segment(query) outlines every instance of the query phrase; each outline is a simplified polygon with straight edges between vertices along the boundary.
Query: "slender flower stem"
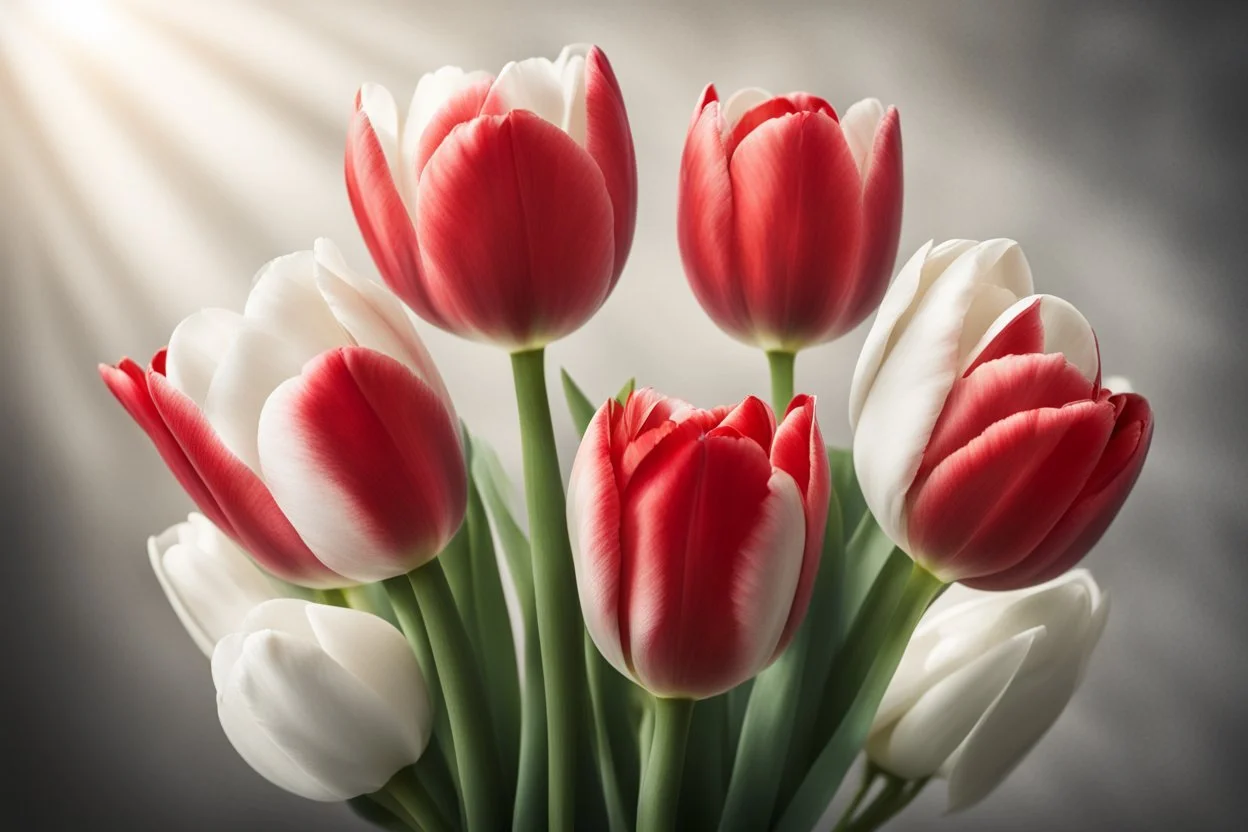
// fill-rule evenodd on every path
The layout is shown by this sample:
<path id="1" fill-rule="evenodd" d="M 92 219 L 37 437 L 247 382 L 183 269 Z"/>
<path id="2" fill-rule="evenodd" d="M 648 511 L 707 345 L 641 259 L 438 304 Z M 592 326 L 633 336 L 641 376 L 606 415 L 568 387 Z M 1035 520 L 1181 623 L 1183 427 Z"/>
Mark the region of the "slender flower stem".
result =
<path id="1" fill-rule="evenodd" d="M 400 771 L 385 787 L 385 793 L 397 803 L 411 819 L 415 820 L 419 827 L 426 832 L 451 832 L 452 828 L 442 816 L 438 809 L 435 801 L 417 777 L 410 766 Z"/>
<path id="2" fill-rule="evenodd" d="M 795 388 L 795 370 L 796 352 L 778 350 L 767 352 L 771 378 L 772 404 L 777 417 L 782 417 L 793 397 Z"/>
<path id="3" fill-rule="evenodd" d="M 544 349 L 513 353 L 512 364 L 520 421 L 531 540 L 534 585 L 547 707 L 549 768 L 549 828 L 561 832 L 575 828 L 576 773 L 578 742 L 576 734 L 583 704 L 584 673 L 582 647 L 583 622 L 579 607 L 567 525 L 565 501 L 545 380 Z"/>
<path id="4" fill-rule="evenodd" d="M 868 760 L 865 766 L 862 780 L 858 789 L 843 814 L 833 832 L 842 832 L 848 828 L 851 820 L 871 790 L 880 774 L 878 769 Z"/>
<path id="5" fill-rule="evenodd" d="M 886 785 L 877 797 L 858 817 L 844 827 L 847 832 L 874 832 L 879 829 L 908 806 L 924 788 L 930 778 L 914 781 L 907 781 L 890 774 L 884 774 Z"/>
<path id="6" fill-rule="evenodd" d="M 468 828 L 475 830 L 495 830 L 503 827 L 504 789 L 495 742 L 491 716 L 484 693 L 482 678 L 474 661 L 470 640 L 458 613 L 448 581 L 438 559 L 434 560 L 408 574 L 425 624 L 444 692 L 443 705 L 447 711 L 455 740 L 460 785 Z"/>
<path id="7" fill-rule="evenodd" d="M 666 832 L 675 828 L 687 740 L 695 702 L 687 699 L 660 699 L 655 702 L 656 719 L 653 743 L 640 789 L 637 828 L 640 832 Z"/>

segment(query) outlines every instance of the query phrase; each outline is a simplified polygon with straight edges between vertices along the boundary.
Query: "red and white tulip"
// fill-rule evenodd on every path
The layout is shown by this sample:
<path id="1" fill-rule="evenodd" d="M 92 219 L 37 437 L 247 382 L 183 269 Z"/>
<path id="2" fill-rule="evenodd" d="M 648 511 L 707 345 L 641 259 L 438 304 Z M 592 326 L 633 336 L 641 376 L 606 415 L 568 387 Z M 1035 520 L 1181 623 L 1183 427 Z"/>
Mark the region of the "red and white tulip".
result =
<path id="1" fill-rule="evenodd" d="M 107 385 L 149 436 L 176 477 L 210 520 L 244 547 L 260 565 L 279 578 L 309 587 L 343 586 L 401 575 L 435 557 L 458 528 L 465 513 L 467 481 L 458 425 L 446 388 L 401 303 L 387 289 L 352 274 L 331 242 L 318 240 L 315 249 L 278 258 L 260 270 L 242 313 L 208 308 L 185 318 L 145 371 L 129 359 L 99 369 Z"/>
<path id="2" fill-rule="evenodd" d="M 508 64 L 496 77 L 448 66 L 421 78 L 404 119 L 387 89 L 369 83 L 360 89 L 346 149 L 346 179 L 350 198 L 361 232 L 385 281 L 419 316 L 452 333 L 518 350 L 539 347 L 581 327 L 604 302 L 618 280 L 631 245 L 635 223 L 637 192 L 635 154 L 621 91 L 605 54 L 598 47 L 568 46 L 554 62 L 540 57 Z"/>
<path id="3" fill-rule="evenodd" d="M 621 672 L 660 697 L 706 698 L 732 688 L 766 668 L 786 647 L 805 614 L 820 557 L 830 487 L 828 466 L 811 396 L 797 396 L 779 427 L 769 406 L 753 396 L 736 406 L 702 410 L 647 389 L 633 394 L 623 406 L 611 400 L 598 411 L 588 427 L 575 462 L 569 487 L 568 514 L 580 600 L 589 632 L 604 657 Z"/>
<path id="4" fill-rule="evenodd" d="M 710 84 L 698 104 L 687 136 L 681 168 L 678 216 L 679 240 L 687 278 L 700 304 L 720 328 L 740 341 L 766 349 L 792 351 L 841 336 L 866 318 L 880 303 L 892 273 L 900 233 L 903 186 L 900 124 L 897 110 L 870 98 L 853 105 L 840 118 L 829 103 L 806 92 L 775 96 L 758 89 L 743 89 L 722 103 Z"/>
<path id="5" fill-rule="evenodd" d="M 855 466 L 867 503 L 884 531 L 919 563 L 940 578 L 986 589 L 1009 589 L 1039 584 L 1063 573 L 1082 558 L 1109 527 L 1141 471 L 1152 435 L 1153 419 L 1147 400 L 1133 393 L 1114 394 L 1102 385 L 1099 351 L 1092 327 L 1072 305 L 1054 296 L 1033 294 L 1031 272 L 1019 246 L 1010 240 L 954 241 L 933 247 L 929 242 L 904 266 L 885 299 L 858 362 L 851 390 Z"/>

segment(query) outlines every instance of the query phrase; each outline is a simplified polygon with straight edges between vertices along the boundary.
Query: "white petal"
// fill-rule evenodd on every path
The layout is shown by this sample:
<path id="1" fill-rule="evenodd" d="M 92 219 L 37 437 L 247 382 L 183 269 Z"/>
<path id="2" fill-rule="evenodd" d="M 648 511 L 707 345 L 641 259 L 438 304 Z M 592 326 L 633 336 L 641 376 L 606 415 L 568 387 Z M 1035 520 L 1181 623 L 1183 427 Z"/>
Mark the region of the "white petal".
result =
<path id="1" fill-rule="evenodd" d="M 422 136 L 435 114 L 454 96 L 471 85 L 490 80 L 489 74 L 483 71 L 467 71 L 455 66 L 446 66 L 422 76 L 418 82 L 410 104 L 408 114 L 402 128 L 401 145 L 402 149 L 401 176 L 394 180 L 408 206 L 413 205 L 416 183 L 415 156 Z"/>
<path id="2" fill-rule="evenodd" d="M 957 257 L 899 319 L 861 411 L 854 438 L 854 462 L 866 502 L 886 534 L 907 552 L 909 545 L 902 515 L 907 491 L 917 471 L 927 442 L 961 365 L 964 329 L 978 299 L 1005 291 L 1017 297 L 1031 293 L 1030 273 L 1016 243 L 1006 240 L 991 240 L 974 246 Z"/>
<path id="3" fill-rule="evenodd" d="M 243 326 L 243 317 L 234 311 L 210 308 L 196 312 L 179 323 L 170 336 L 166 361 L 166 375 L 171 384 L 203 408 L 210 384 L 222 358 Z"/>
<path id="4" fill-rule="evenodd" d="M 775 96 L 766 90 L 755 87 L 739 89 L 723 103 L 721 111 L 724 131 L 726 135 L 731 133 L 737 124 L 748 111 L 768 100 Z"/>
<path id="5" fill-rule="evenodd" d="M 555 63 L 545 58 L 537 57 L 507 64 L 495 80 L 491 93 L 501 97 L 508 110 L 522 109 L 530 111 L 552 124 L 563 128 L 566 122 L 566 100 L 567 90 L 564 77 Z"/>
<path id="6" fill-rule="evenodd" d="M 1040 301 L 1040 314 L 1044 335 L 1043 354 L 1061 353 L 1090 381 L 1095 381 L 1099 371 L 1099 354 L 1093 329 L 1088 321 L 1072 304 L 1056 296 L 1041 294 L 1027 296 L 1013 302 L 996 317 L 983 333 L 966 352 L 963 362 L 964 371 L 1004 328 L 1036 302 Z"/>
<path id="7" fill-rule="evenodd" d="M 453 412 L 453 406 L 440 374 L 417 331 L 410 315 L 403 303 L 384 286 L 359 276 L 347 265 L 338 248 L 327 238 L 319 238 L 314 245 L 316 260 L 316 280 L 321 294 L 339 323 L 355 344 L 383 353 L 403 363 L 437 392 Z"/>
<path id="8" fill-rule="evenodd" d="M 840 124 L 851 152 L 864 181 L 869 167 L 877 129 L 887 110 L 879 100 L 874 98 L 867 98 L 850 106 L 840 118 Z"/>
<path id="9" fill-rule="evenodd" d="M 396 102 L 390 92 L 383 86 L 373 83 L 366 83 L 359 89 L 360 107 L 367 117 L 381 147 L 396 186 L 401 187 L 399 143 L 399 120 Z"/>
<path id="10" fill-rule="evenodd" d="M 243 645 L 250 632 L 240 631 L 222 638 L 216 645 L 211 654 L 210 667 L 215 689 L 219 698 L 225 689 L 229 679 L 242 653 Z"/>
<path id="11" fill-rule="evenodd" d="M 886 732 L 874 737 L 869 753 L 872 759 L 894 774 L 909 779 L 919 779 L 933 776 L 964 740 L 1018 671 L 1034 642 L 1043 640 L 1044 628 L 1038 627 L 1020 633 L 978 656 L 968 664 L 929 688 L 911 708 Z"/>
<path id="12" fill-rule="evenodd" d="M 249 322 L 282 339 L 306 361 L 325 350 L 348 344 L 346 335 L 317 286 L 317 263 L 313 251 L 301 251 L 274 259 L 264 266 L 257 275 L 244 309 L 244 315 Z"/>
<path id="13" fill-rule="evenodd" d="M 312 602 L 295 598 L 277 598 L 257 606 L 245 617 L 240 627 L 240 632 L 251 633 L 267 630 L 271 630 L 302 639 L 314 644 L 319 643 L 307 615 L 308 608 L 314 606 Z"/>

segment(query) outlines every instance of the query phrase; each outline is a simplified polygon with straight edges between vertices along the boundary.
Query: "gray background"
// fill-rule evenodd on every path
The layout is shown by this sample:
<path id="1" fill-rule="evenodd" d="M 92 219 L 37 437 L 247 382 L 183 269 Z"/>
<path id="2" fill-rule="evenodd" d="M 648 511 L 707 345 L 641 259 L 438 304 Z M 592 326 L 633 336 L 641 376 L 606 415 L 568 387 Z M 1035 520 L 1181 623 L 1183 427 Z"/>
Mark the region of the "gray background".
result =
<path id="1" fill-rule="evenodd" d="M 404 99 L 419 73 L 449 62 L 497 70 L 508 58 L 555 53 L 564 41 L 596 41 L 607 49 L 622 82 L 635 132 L 642 185 L 635 250 L 621 285 L 597 319 L 550 351 L 598 397 L 630 375 L 708 406 L 766 389 L 763 359 L 721 335 L 699 311 L 681 276 L 674 232 L 676 167 L 689 112 L 703 83 L 817 91 L 841 107 L 870 94 L 901 108 L 907 177 L 903 257 L 928 238 L 1011 236 L 1023 242 L 1042 290 L 1071 298 L 1097 326 L 1108 373 L 1127 374 L 1155 405 L 1158 429 L 1151 458 L 1133 498 L 1088 564 L 1113 596 L 1114 611 L 1086 683 L 1053 733 L 991 799 L 968 814 L 942 819 L 938 788 L 904 814 L 896 829 L 1237 829 L 1245 768 L 1245 543 L 1242 322 L 1248 294 L 1243 267 L 1247 50 L 1236 5 L 1040 2 L 703 5 L 543 4 L 488 7 L 392 0 L 209 3 L 163 0 L 0 0 L 0 331 L 6 359 L 0 363 L 0 527 L 4 532 L 4 814 L 22 829 L 61 829 L 102 821 L 132 829 L 355 829 L 344 809 L 302 802 L 262 782 L 235 755 L 218 729 L 207 666 L 170 612 L 148 568 L 143 543 L 190 508 L 148 444 L 96 379 L 95 362 L 129 354 L 144 361 L 182 316 L 203 305 L 238 305 L 261 262 L 329 234 L 360 269 L 372 273 L 342 189 L 341 146 L 355 86 L 381 80 Z M 509 374 L 505 356 L 424 328 L 464 418 L 518 463 Z M 862 331 L 801 356 L 798 387 L 818 393 L 824 431 L 833 442 L 849 441 L 843 409 Z M 565 464 L 574 447 L 563 423 Z"/>

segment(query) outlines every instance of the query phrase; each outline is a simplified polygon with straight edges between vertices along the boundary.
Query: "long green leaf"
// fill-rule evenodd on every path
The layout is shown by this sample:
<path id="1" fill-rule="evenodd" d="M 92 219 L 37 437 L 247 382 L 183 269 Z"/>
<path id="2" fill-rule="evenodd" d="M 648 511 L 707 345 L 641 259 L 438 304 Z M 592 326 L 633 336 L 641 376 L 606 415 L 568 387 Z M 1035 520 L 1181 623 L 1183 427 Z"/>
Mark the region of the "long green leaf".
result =
<path id="1" fill-rule="evenodd" d="M 583 435 L 593 417 L 596 409 L 590 400 L 572 378 L 566 369 L 561 369 L 561 379 L 567 405 L 572 417 L 573 422 L 579 436 Z"/>

